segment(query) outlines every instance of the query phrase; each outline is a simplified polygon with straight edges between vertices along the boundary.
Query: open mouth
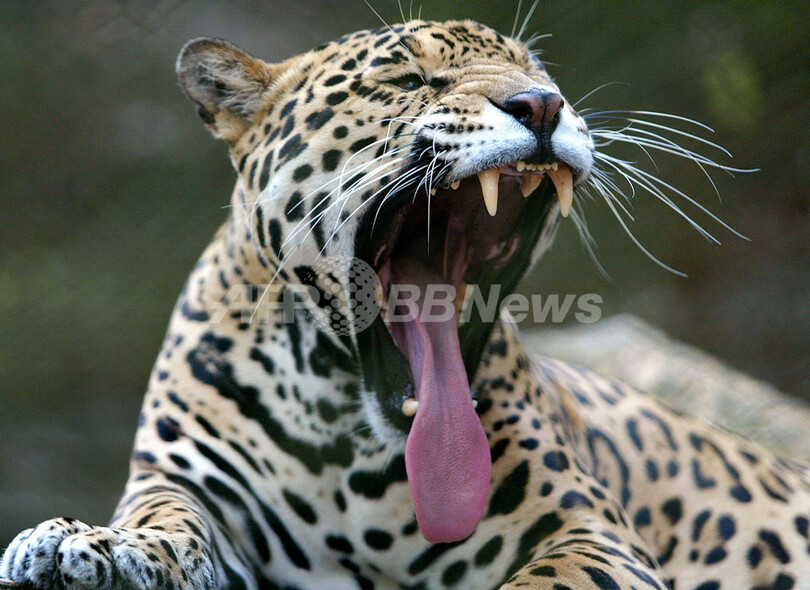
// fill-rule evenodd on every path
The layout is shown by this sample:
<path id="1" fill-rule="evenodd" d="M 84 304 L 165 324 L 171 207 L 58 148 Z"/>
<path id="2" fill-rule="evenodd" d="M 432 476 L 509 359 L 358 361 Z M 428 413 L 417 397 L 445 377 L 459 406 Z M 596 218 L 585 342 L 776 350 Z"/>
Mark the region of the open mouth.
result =
<path id="1" fill-rule="evenodd" d="M 387 198 L 379 208 L 367 213 L 361 224 L 356 252 L 376 270 L 382 284 L 389 322 L 380 318 L 357 338 L 367 388 L 375 392 L 379 406 L 390 425 L 407 434 L 405 461 L 418 521 L 423 536 L 430 542 L 459 541 L 472 533 L 483 515 L 489 490 L 491 466 L 490 451 L 470 387 L 496 318 L 473 314 L 459 326 L 459 312 L 464 293 L 472 286 L 489 302 L 511 293 L 531 262 L 531 254 L 556 200 L 564 217 L 571 210 L 574 177 L 570 168 L 561 161 L 537 164 L 517 161 L 480 171 L 477 175 L 453 181 L 442 178 L 430 192 L 421 186 Z M 437 311 L 432 293 L 445 295 L 444 308 Z M 451 297 L 452 312 L 447 313 L 447 296 Z"/>
<path id="2" fill-rule="evenodd" d="M 558 196 L 562 216 L 567 218 L 573 202 L 573 176 L 569 167 L 563 163 L 535 164 L 518 161 L 480 171 L 476 176 L 454 181 L 443 188 L 432 188 L 429 197 L 423 189 L 412 198 L 410 203 L 388 206 L 393 212 L 381 212 L 375 221 L 382 227 L 371 246 L 371 259 L 367 260 L 377 272 L 388 297 L 392 276 L 404 260 L 421 261 L 423 265 L 444 276 L 444 282 L 459 290 L 464 284 L 482 278 L 484 266 L 491 270 L 507 265 L 521 236 L 515 233 L 529 198 L 544 181 L 552 183 Z"/>

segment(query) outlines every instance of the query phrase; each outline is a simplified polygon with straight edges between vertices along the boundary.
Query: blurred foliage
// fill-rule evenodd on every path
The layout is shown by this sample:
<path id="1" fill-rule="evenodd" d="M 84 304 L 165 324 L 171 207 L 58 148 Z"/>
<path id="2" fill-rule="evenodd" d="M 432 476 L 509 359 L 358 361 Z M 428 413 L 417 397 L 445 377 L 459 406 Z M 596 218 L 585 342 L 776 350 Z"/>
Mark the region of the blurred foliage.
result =
<path id="1" fill-rule="evenodd" d="M 732 51 L 725 51 L 716 55 L 703 72 L 702 84 L 705 89 L 709 107 L 714 115 L 725 127 L 742 131 L 754 127 L 759 119 L 761 107 L 765 100 L 752 64 L 742 56 Z"/>
<path id="2" fill-rule="evenodd" d="M 122 488 L 140 400 L 174 300 L 198 254 L 224 217 L 234 176 L 223 145 L 211 140 L 176 84 L 172 63 L 185 40 L 200 35 L 224 37 L 269 60 L 280 60 L 349 31 L 381 24 L 362 0 L 236 0 L 226 3 L 198 0 L 3 0 L 0 4 L 0 53 L 4 82 L 0 86 L 0 314 L 0 514 L 0 546 L 17 530 L 60 512 L 103 523 Z M 611 280 L 601 277 L 569 223 L 524 289 L 545 293 L 600 293 L 605 314 L 629 311 L 785 390 L 810 399 L 810 201 L 810 36 L 804 2 L 700 1 L 666 3 L 655 0 L 579 2 L 542 2 L 527 29 L 554 35 L 539 42 L 550 70 L 573 101 L 602 85 L 617 82 L 586 98 L 582 108 L 659 110 L 692 117 L 717 129 L 710 139 L 728 148 L 735 157 L 723 163 L 762 169 L 758 174 L 714 175 L 723 203 L 698 167 L 656 156 L 658 172 L 750 238 L 750 243 L 736 238 L 693 207 L 684 208 L 724 243 L 719 247 L 707 242 L 671 212 L 648 196 L 635 198 L 633 232 L 657 257 L 691 276 L 685 280 L 660 270 L 631 243 L 603 203 L 587 203 L 588 221 Z M 420 5 L 425 18 L 471 17 L 509 33 L 518 2 L 430 0 Z M 400 20 L 396 1 L 370 0 L 386 21 Z M 645 154 L 616 148 L 612 153 L 643 163 Z"/>

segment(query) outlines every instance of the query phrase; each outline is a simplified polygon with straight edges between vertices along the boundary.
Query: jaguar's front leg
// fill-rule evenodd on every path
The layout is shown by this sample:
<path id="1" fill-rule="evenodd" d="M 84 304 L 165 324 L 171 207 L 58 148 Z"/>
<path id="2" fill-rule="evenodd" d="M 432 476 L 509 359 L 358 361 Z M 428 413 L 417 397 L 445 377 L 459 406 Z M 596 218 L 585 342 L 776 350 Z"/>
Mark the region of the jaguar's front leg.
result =
<path id="1" fill-rule="evenodd" d="M 654 561 L 643 548 L 623 542 L 612 532 L 593 532 L 587 528 L 573 528 L 554 540 L 550 546 L 543 548 L 543 552 L 530 560 L 507 581 L 499 590 L 634 590 L 648 589 L 665 590 L 669 587 L 663 582 Z"/>
<path id="2" fill-rule="evenodd" d="M 239 584 L 249 588 L 253 583 L 245 565 L 246 561 L 220 532 L 216 520 L 207 509 L 199 504 L 187 488 L 156 473 L 143 473 L 133 477 L 115 519 L 109 527 L 91 526 L 71 518 L 55 518 L 21 533 L 13 540 L 0 560 L 0 576 L 41 589 L 168 590 L 192 589 L 197 590 L 218 588 L 224 584 Z"/>

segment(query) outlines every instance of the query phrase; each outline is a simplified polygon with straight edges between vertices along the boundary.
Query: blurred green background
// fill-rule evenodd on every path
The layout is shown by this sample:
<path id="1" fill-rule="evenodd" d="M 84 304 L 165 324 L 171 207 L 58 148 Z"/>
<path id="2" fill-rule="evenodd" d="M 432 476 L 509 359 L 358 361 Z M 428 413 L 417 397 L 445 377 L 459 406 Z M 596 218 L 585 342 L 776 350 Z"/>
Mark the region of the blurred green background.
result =
<path id="1" fill-rule="evenodd" d="M 89 1 L 1 0 L 0 5 L 0 318 L 0 547 L 21 528 L 58 514 L 105 524 L 122 489 L 140 400 L 174 300 L 195 260 L 224 215 L 234 176 L 223 145 L 210 138 L 174 80 L 173 61 L 184 41 L 200 35 L 225 37 L 266 60 L 280 60 L 352 30 L 380 25 L 363 0 L 268 1 L 134 0 Z M 602 84 L 619 81 L 588 98 L 581 107 L 657 110 L 694 117 L 717 130 L 711 137 L 735 154 L 722 162 L 762 172 L 739 175 L 714 174 L 723 202 L 697 167 L 665 157 L 657 158 L 660 173 L 752 240 L 739 240 L 693 208 L 685 209 L 723 241 L 721 247 L 709 244 L 670 211 L 646 196 L 635 200 L 634 233 L 656 256 L 690 276 L 685 280 L 659 269 L 629 241 L 603 202 L 587 205 L 588 220 L 611 280 L 605 280 L 583 250 L 570 222 L 525 289 L 543 293 L 600 293 L 605 315 L 630 311 L 751 374 L 810 400 L 810 200 L 810 32 L 806 2 L 711 1 L 663 2 L 656 0 L 581 2 L 543 1 L 528 29 L 554 35 L 540 42 L 550 69 L 569 99 L 576 100 Z M 423 1 L 422 16 L 435 20 L 468 16 L 509 33 L 518 1 Z M 370 0 L 387 21 L 400 20 L 396 1 Z M 612 153 L 643 162 L 643 154 L 616 149 Z"/>

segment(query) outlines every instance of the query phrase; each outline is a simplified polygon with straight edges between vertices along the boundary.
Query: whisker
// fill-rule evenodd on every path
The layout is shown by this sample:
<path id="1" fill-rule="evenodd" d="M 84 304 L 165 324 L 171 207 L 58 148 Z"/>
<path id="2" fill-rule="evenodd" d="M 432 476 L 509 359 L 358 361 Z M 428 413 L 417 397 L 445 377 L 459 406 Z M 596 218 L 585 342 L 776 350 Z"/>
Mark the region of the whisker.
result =
<path id="1" fill-rule="evenodd" d="M 387 186 L 383 186 L 375 193 L 358 206 L 340 225 L 335 228 L 329 238 L 325 243 L 321 251 L 323 254 L 324 249 L 331 241 L 343 225 L 348 221 L 367 203 L 371 202 L 375 196 L 387 188 Z M 363 183 L 359 187 L 351 186 L 345 197 L 348 198 L 350 194 L 366 186 L 377 179 L 377 175 L 369 174 L 370 179 Z M 411 173 L 407 173 L 404 177 L 400 177 L 390 182 L 389 184 L 393 183 L 395 187 L 405 179 L 406 181 Z M 372 230 L 376 222 L 380 208 L 378 208 L 373 225 Z M 417 171 L 421 171 L 422 167 L 417 167 Z M 324 212 L 321 212 L 318 217 L 322 217 Z M 387 193 L 391 194 L 393 188 Z M 330 208 L 336 204 L 337 203 L 333 203 Z"/>
<path id="2" fill-rule="evenodd" d="M 350 214 L 335 227 L 330 237 L 326 240 L 324 245 L 319 254 L 324 254 L 325 249 L 346 223 L 352 219 L 362 208 L 373 201 L 373 199 L 388 187 L 385 185 L 379 189 L 356 207 Z M 376 214 L 375 216 L 375 224 L 376 222 Z"/>
<path id="3" fill-rule="evenodd" d="M 299 206 L 305 201 L 331 184 L 338 183 L 338 186 L 330 191 L 330 195 L 338 190 L 343 176 L 349 174 L 353 175 L 358 172 L 372 165 L 382 158 L 394 156 L 404 150 L 408 150 L 410 146 L 404 145 L 384 153 L 368 162 L 363 163 L 345 172 L 345 164 L 343 174 L 329 179 L 328 181 L 312 191 L 290 210 L 293 210 Z M 288 195 L 272 195 L 267 200 L 275 200 L 286 197 Z M 348 165 L 348 160 L 346 165 Z"/>
<path id="4" fill-rule="evenodd" d="M 428 212 L 427 235 L 427 247 L 430 248 L 430 232 L 431 206 L 432 193 L 434 185 L 436 182 L 440 181 L 444 173 L 452 164 L 444 162 L 441 168 L 437 171 L 436 167 L 442 154 L 437 154 L 434 159 L 429 173 L 430 177 L 428 189 Z"/>
<path id="5" fill-rule="evenodd" d="M 674 211 L 707 239 L 719 245 L 720 241 L 691 218 L 679 207 L 659 188 L 654 184 L 659 184 L 683 198 L 728 230 L 743 239 L 747 238 L 729 226 L 718 217 L 680 190 L 650 174 L 633 166 L 626 162 L 603 154 L 602 160 L 617 171 L 624 174 L 626 179 L 631 182 L 637 182 L 638 186 L 646 190 Z"/>
<path id="6" fill-rule="evenodd" d="M 518 4 L 512 28 L 510 33 L 510 37 L 514 37 L 517 27 L 520 15 L 522 8 L 522 0 L 518 0 Z"/>
<path id="7" fill-rule="evenodd" d="M 627 139 L 619 138 L 615 140 L 622 142 L 626 142 L 635 144 L 648 153 L 644 146 L 674 155 L 674 156 L 691 160 L 698 166 L 711 184 L 718 199 L 721 199 L 719 190 L 715 182 L 705 167 L 705 165 L 721 169 L 732 174 L 726 168 L 709 159 L 683 147 L 672 141 L 662 137 L 657 140 L 651 140 L 648 138 L 642 138 L 629 134 L 624 134 Z M 659 136 L 642 130 L 635 130 L 646 135 Z"/>
<path id="8" fill-rule="evenodd" d="M 530 51 L 530 53 L 536 57 L 540 56 L 544 51 L 541 49 L 534 49 L 533 46 L 538 42 L 544 39 L 553 37 L 553 34 L 540 34 L 538 33 L 529 38 L 524 44 Z"/>
<path id="9" fill-rule="evenodd" d="M 420 99 L 415 98 L 411 97 L 402 97 L 397 100 L 398 103 L 409 102 L 415 102 L 421 105 L 426 107 L 430 107 L 429 103 Z"/>
<path id="10" fill-rule="evenodd" d="M 633 123 L 658 129 L 664 130 L 677 135 L 683 136 L 718 150 L 730 158 L 734 157 L 729 151 L 716 143 L 691 133 L 686 132 L 675 128 L 640 119 L 632 118 L 628 118 L 627 120 Z"/>
<path id="11" fill-rule="evenodd" d="M 685 278 L 689 275 L 675 269 L 664 263 L 656 257 L 648 250 L 644 247 L 628 227 L 623 218 L 619 215 L 614 206 L 613 201 L 609 199 L 605 199 L 605 201 L 624 230 L 633 243 L 651 260 L 656 264 L 666 270 L 678 276 Z"/>
<path id="12" fill-rule="evenodd" d="M 658 166 L 654 159 L 643 142 L 626 132 L 611 132 L 611 134 L 606 136 L 613 137 L 614 141 L 633 144 L 643 151 L 657 171 L 659 170 Z"/>
<path id="13" fill-rule="evenodd" d="M 575 206 L 571 211 L 571 218 L 574 223 L 574 226 L 585 249 L 599 271 L 606 279 L 610 278 L 607 272 L 597 257 L 595 249 L 598 246 L 590 233 L 585 217 L 584 210 L 579 202 L 575 201 Z M 588 197 L 593 198 L 590 194 Z"/>
<path id="14" fill-rule="evenodd" d="M 310 213 L 315 215 L 309 219 L 309 231 L 303 236 L 299 242 L 301 246 L 314 230 L 317 224 L 329 213 L 340 204 L 342 214 L 345 204 L 354 193 L 373 183 L 378 180 L 379 176 L 389 173 L 381 170 L 393 163 L 389 163 L 379 167 L 362 179 L 353 184 L 342 193 L 341 196 L 334 200 L 325 208 L 315 214 L 314 208 Z M 330 240 L 342 223 L 338 226 L 340 219 L 340 214 L 336 222 L 336 226 L 330 236 Z M 408 157 L 399 158 L 400 161 L 407 161 Z M 324 246 L 328 245 L 329 241 L 328 239 Z M 304 229 L 302 228 L 298 233 Z"/>
<path id="15" fill-rule="evenodd" d="M 300 200 L 297 204 L 290 209 L 291 212 L 296 210 L 300 206 L 304 204 L 307 200 L 319 192 L 338 181 L 340 177 L 333 177 L 318 187 L 314 189 Z M 347 174 L 353 174 L 365 168 L 370 164 L 381 158 L 398 154 L 401 151 L 409 149 L 409 146 L 405 145 L 391 150 L 369 162 L 361 164 L 356 167 L 351 169 Z M 260 198 L 255 203 L 259 205 L 289 197 L 289 195 L 283 193 L 277 195 L 269 194 L 269 188 L 259 195 Z"/>
<path id="16" fill-rule="evenodd" d="M 379 204 L 372 224 L 372 232 L 374 231 L 378 218 L 380 212 L 383 206 L 387 201 L 390 198 L 399 191 L 401 187 L 411 181 L 411 176 L 415 176 L 423 172 L 426 167 L 423 165 L 412 170 L 399 179 L 394 184 L 388 191 Z"/>
<path id="17" fill-rule="evenodd" d="M 518 32 L 516 39 L 520 40 L 522 37 L 534 13 L 540 2 L 540 0 L 534 0 L 534 1 L 524 20 L 520 29 Z"/>
<path id="18" fill-rule="evenodd" d="M 402 21 L 403 23 L 406 22 L 406 21 L 401 0 L 397 0 L 397 3 Z"/>
<path id="19" fill-rule="evenodd" d="M 286 245 L 301 231 L 300 226 L 311 221 L 311 217 L 314 212 L 314 208 L 306 213 L 296 226 L 291 229 L 287 239 L 282 243 L 282 247 Z M 400 150 L 392 151 L 370 161 L 356 167 L 349 171 L 349 174 L 354 174 L 371 166 L 384 157 L 389 157 L 407 149 L 406 145 Z M 400 156 L 385 164 L 378 166 L 378 170 L 384 167 L 392 166 L 407 160 L 409 156 Z M 339 192 L 341 188 L 340 184 L 331 190 L 327 195 L 329 197 Z M 322 186 L 322 188 L 340 179 L 336 178 Z M 321 189 L 317 189 L 307 197 L 300 202 L 302 202 Z M 330 208 L 340 201 L 336 200 L 330 206 Z"/>
<path id="20" fill-rule="evenodd" d="M 344 165 L 339 176 L 339 187 L 342 187 L 345 174 L 345 170 L 351 161 L 351 160 L 360 155 L 364 152 L 378 145 L 384 144 L 384 150 L 390 138 L 387 133 L 386 137 L 372 142 L 368 145 L 359 150 L 350 157 Z M 347 199 L 343 199 L 344 206 Z M 336 226 L 340 216 L 340 213 L 336 222 Z M 341 214 L 343 211 L 343 207 L 341 207 Z M 338 196 L 338 200 L 340 200 L 341 196 Z M 390 131 L 390 124 L 389 126 L 389 133 Z"/>
<path id="21" fill-rule="evenodd" d="M 438 158 L 442 156 L 444 152 L 436 154 L 430 164 L 423 167 L 421 166 L 412 170 L 405 175 L 392 181 L 394 185 L 390 188 L 378 207 L 372 226 L 372 232 L 376 224 L 379 213 L 382 206 L 389 196 L 402 185 L 409 181 L 411 176 L 419 173 L 423 170 L 428 171 Z M 351 212 L 340 224 L 336 226 L 329 238 L 322 249 L 321 253 L 343 226 L 351 219 L 368 203 L 372 202 L 376 196 L 389 187 L 386 185 L 379 189 Z M 424 183 L 427 173 L 424 179 L 417 187 Z M 428 186 L 428 195 L 430 195 L 430 191 Z M 414 196 L 416 195 L 416 190 Z"/>
<path id="22" fill-rule="evenodd" d="M 595 88 L 586 94 L 571 105 L 574 109 L 582 102 L 599 91 L 605 88 L 615 85 L 630 85 L 624 82 L 615 81 L 611 82 L 605 83 Z M 582 115 L 581 111 L 579 115 Z"/>
<path id="23" fill-rule="evenodd" d="M 744 240 L 748 240 L 748 238 L 735 230 L 710 211 L 687 194 L 668 183 L 640 169 L 636 168 L 630 164 L 622 160 L 601 154 L 601 157 L 607 161 L 611 161 L 632 173 L 636 174 L 673 192 L 686 200 L 718 223 L 732 233 Z"/>
<path id="24" fill-rule="evenodd" d="M 597 114 L 602 118 L 609 118 L 617 116 L 623 118 L 627 115 L 642 115 L 665 118 L 677 120 L 695 125 L 714 134 L 714 129 L 703 123 L 690 118 L 678 115 L 655 111 L 633 110 L 609 110 L 607 111 L 601 111 Z"/>
<path id="25" fill-rule="evenodd" d="M 619 174 L 624 177 L 627 182 L 645 190 L 651 194 L 674 211 L 685 220 L 697 231 L 705 238 L 718 244 L 720 243 L 714 236 L 690 217 L 662 191 L 657 187 L 639 175 L 641 171 L 629 166 L 625 168 L 614 162 L 604 160 L 606 164 L 612 168 Z"/>
<path id="26" fill-rule="evenodd" d="M 369 0 L 363 0 L 364 2 L 374 14 L 393 35 L 398 39 L 400 38 L 394 33 L 393 29 L 370 3 Z M 399 39 L 398 44 L 401 45 L 407 52 L 410 49 Z M 421 14 L 421 7 L 420 12 Z"/>
<path id="27" fill-rule="evenodd" d="M 629 205 L 636 194 L 634 185 L 630 184 L 628 186 L 632 194 L 628 195 L 624 194 L 624 193 L 613 180 L 608 172 L 602 170 L 595 166 L 592 170 L 592 175 L 597 178 L 608 188 L 624 198 Z"/>
<path id="28" fill-rule="evenodd" d="M 650 146 L 661 151 L 666 151 L 680 157 L 684 157 L 691 160 L 699 161 L 705 165 L 722 171 L 728 173 L 733 176 L 734 173 L 750 173 L 758 171 L 758 169 L 746 169 L 728 166 L 717 162 L 710 158 L 687 148 L 662 135 L 654 133 L 646 129 L 632 128 L 633 133 L 640 134 L 645 137 L 641 137 L 628 133 L 619 135 L 614 138 L 618 141 L 622 141 L 621 136 L 626 135 L 645 142 Z M 676 151 L 667 151 L 671 149 Z"/>
<path id="29" fill-rule="evenodd" d="M 635 218 L 622 201 L 617 198 L 615 194 L 612 193 L 609 187 L 603 181 L 593 177 L 591 180 L 593 188 L 605 199 L 612 200 L 625 214 L 631 220 L 635 221 Z M 628 200 L 626 196 L 624 200 Z M 620 191 L 619 194 L 623 194 Z"/>

